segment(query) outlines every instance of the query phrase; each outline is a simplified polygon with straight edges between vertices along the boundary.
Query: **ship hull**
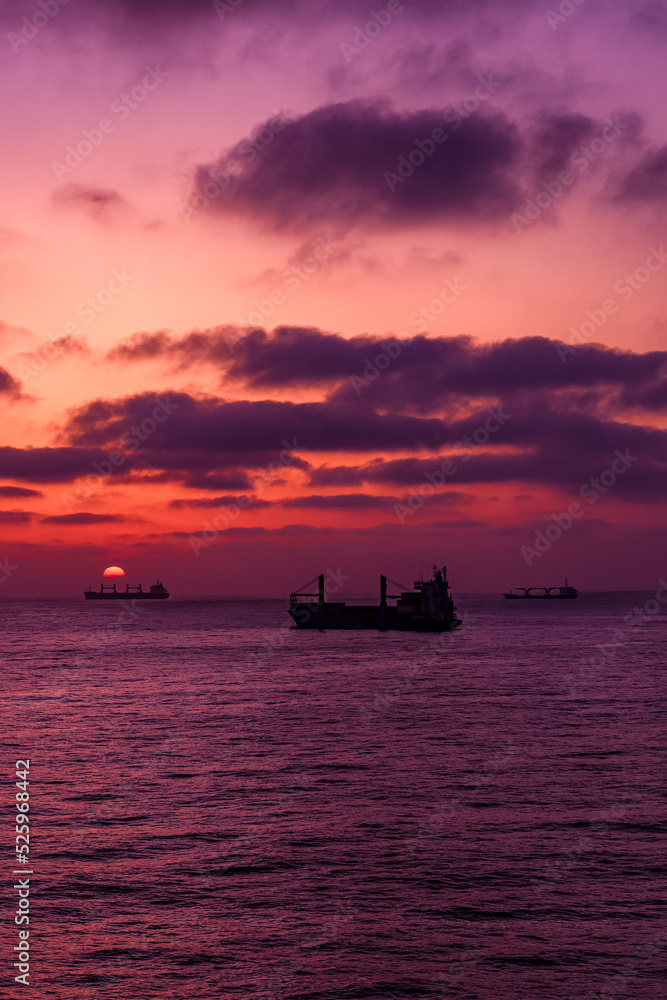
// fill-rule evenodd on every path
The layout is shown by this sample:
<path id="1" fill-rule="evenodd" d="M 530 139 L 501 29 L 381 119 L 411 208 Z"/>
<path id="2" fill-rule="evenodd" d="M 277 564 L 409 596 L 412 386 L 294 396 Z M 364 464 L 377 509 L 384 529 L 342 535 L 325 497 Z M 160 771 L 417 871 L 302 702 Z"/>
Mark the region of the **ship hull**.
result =
<path id="1" fill-rule="evenodd" d="M 298 604 L 288 610 L 297 629 L 334 630 L 392 630 L 416 632 L 443 632 L 452 631 L 462 624 L 460 618 L 443 619 L 399 613 L 392 605 L 385 608 L 377 606 L 316 605 Z"/>
<path id="2" fill-rule="evenodd" d="M 579 595 L 575 594 L 518 594 L 506 593 L 503 595 L 505 599 L 514 600 L 569 600 L 574 599 Z"/>
<path id="3" fill-rule="evenodd" d="M 142 592 L 128 593 L 119 592 L 117 593 L 84 592 L 84 596 L 86 600 L 101 600 L 105 601 L 124 600 L 164 600 L 170 597 L 168 593 L 154 595 L 149 593 Z"/>

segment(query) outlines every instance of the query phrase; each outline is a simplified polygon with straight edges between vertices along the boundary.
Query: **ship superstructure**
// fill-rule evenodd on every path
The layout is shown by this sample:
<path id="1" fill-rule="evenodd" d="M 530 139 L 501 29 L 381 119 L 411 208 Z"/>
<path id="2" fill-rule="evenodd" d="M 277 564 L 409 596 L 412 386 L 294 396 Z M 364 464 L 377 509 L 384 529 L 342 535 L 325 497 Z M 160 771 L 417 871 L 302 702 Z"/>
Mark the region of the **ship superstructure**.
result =
<path id="1" fill-rule="evenodd" d="M 397 594 L 388 594 L 387 589 L 388 577 L 380 576 L 380 603 L 376 605 L 350 604 L 326 601 L 324 575 L 318 576 L 318 593 L 295 592 L 291 594 L 288 612 L 299 629 L 367 629 L 436 632 L 451 631 L 461 625 L 450 591 L 445 567 L 439 569 L 434 565 L 432 578 L 428 580 L 421 579 L 414 582 L 414 590 L 403 589 L 403 585 L 388 580 L 402 591 Z M 310 602 L 303 598 L 314 598 Z"/>

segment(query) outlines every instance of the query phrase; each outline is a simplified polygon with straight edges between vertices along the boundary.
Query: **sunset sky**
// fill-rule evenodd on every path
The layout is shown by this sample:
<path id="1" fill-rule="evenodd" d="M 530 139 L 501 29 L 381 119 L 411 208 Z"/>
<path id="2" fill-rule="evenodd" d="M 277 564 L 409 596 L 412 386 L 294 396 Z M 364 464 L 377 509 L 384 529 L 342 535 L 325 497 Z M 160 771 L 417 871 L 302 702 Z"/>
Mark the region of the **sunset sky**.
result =
<path id="1" fill-rule="evenodd" d="M 535 2 L 526 0 L 380 0 L 374 5 L 353 0 L 124 1 L 36 0 L 2 4 L 3 143 L 0 230 L 0 403 L 4 433 L 0 453 L 0 597 L 78 595 L 111 565 L 124 567 L 129 583 L 163 581 L 174 595 L 286 594 L 321 571 L 341 572 L 346 593 L 374 592 L 380 572 L 408 582 L 434 562 L 448 564 L 455 593 L 563 583 L 565 574 L 580 590 L 654 588 L 667 573 L 663 498 L 667 477 L 666 402 L 667 120 L 663 81 L 667 12 L 657 0 Z"/>

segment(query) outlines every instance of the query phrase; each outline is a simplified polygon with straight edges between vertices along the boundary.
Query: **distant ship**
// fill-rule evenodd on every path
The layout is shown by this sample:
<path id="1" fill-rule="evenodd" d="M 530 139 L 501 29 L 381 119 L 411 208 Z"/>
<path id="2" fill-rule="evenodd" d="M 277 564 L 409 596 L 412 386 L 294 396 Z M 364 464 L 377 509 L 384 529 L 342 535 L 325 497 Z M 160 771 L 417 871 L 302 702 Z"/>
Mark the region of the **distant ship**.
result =
<path id="1" fill-rule="evenodd" d="M 451 631 L 461 625 L 449 589 L 445 567 L 441 570 L 433 566 L 433 578 L 427 581 L 421 579 L 414 582 L 414 590 L 402 590 L 400 594 L 391 595 L 387 593 L 387 576 L 380 576 L 380 605 L 348 605 L 344 603 L 325 601 L 325 575 L 318 576 L 318 590 L 317 594 L 300 592 L 291 594 L 288 612 L 299 629 L 340 629 L 355 630 L 364 629 L 433 632 Z M 311 602 L 303 602 L 300 598 L 317 598 Z M 388 605 L 387 600 L 396 600 L 396 605 Z"/>
<path id="2" fill-rule="evenodd" d="M 573 599 L 578 597 L 578 592 L 575 587 L 569 586 L 566 577 L 565 586 L 545 588 L 541 587 L 523 588 L 511 588 L 510 593 L 504 593 L 505 599 Z"/>
<path id="3" fill-rule="evenodd" d="M 84 594 L 86 600 L 162 600 L 167 599 L 170 595 L 162 583 L 158 581 L 155 585 L 152 585 L 148 591 L 143 591 L 141 584 L 137 587 L 130 587 L 128 584 L 125 591 L 117 591 L 115 584 L 109 586 L 101 585 L 100 590 L 96 591 L 86 590 Z"/>

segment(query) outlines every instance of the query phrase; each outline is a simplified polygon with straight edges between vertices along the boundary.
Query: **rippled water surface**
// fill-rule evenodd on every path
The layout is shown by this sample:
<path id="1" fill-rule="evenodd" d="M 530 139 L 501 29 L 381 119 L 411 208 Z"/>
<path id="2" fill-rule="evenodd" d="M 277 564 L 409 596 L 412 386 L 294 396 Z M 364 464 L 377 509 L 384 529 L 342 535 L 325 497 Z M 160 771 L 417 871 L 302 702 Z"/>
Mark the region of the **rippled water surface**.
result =
<path id="1" fill-rule="evenodd" d="M 447 997 L 492 1000 L 615 997 L 655 1000 L 666 995 L 665 849 L 665 646 L 667 609 L 640 625 L 621 621 L 653 594 L 582 595 L 577 602 L 506 602 L 495 596 L 458 598 L 465 625 L 441 640 L 417 634 L 291 631 L 284 601 L 173 601 L 137 605 L 135 610 L 80 601 L 5 602 L 1 604 L 4 873 L 3 995 L 46 998 L 338 1000 Z M 13 761 L 31 759 L 32 879 L 30 988 L 12 986 L 13 908 Z"/>

